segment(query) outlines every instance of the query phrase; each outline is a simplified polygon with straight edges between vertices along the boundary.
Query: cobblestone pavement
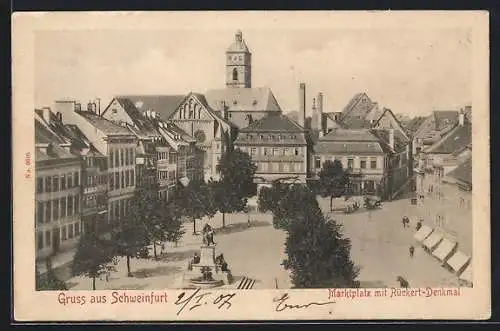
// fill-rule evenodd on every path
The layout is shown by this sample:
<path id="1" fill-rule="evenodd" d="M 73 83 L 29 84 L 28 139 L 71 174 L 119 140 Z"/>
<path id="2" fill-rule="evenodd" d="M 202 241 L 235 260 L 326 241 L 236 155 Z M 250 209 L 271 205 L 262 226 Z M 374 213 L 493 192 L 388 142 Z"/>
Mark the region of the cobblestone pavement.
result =
<path id="1" fill-rule="evenodd" d="M 441 263 L 425 252 L 412 237 L 415 232 L 415 221 L 422 211 L 410 204 L 408 198 L 385 203 L 381 209 L 368 212 L 362 208 L 354 214 L 329 213 L 329 198 L 319 200 L 322 210 L 343 225 L 344 234 L 351 239 L 352 246 L 351 250 L 352 260 L 361 267 L 359 279 L 362 287 L 374 287 L 397 286 L 396 277 L 401 276 L 407 279 L 411 286 L 456 286 L 458 281 L 454 275 L 441 266 Z M 256 279 L 254 289 L 287 288 L 291 286 L 289 274 L 281 265 L 284 258 L 284 248 L 285 232 L 273 228 L 271 214 L 254 214 L 251 218 L 251 226 L 248 228 L 248 216 L 244 214 L 226 215 L 226 228 L 222 228 L 221 214 L 209 219 L 197 220 L 197 231 L 200 231 L 206 222 L 215 228 L 216 254 L 223 253 L 237 283 L 244 276 Z M 112 273 L 107 282 L 105 278 L 97 281 L 97 289 L 162 289 L 179 286 L 179 279 L 189 259 L 200 250 L 201 235 L 193 235 L 192 221 L 184 224 L 186 233 L 176 247 L 170 243 L 159 260 L 149 259 L 132 259 L 131 264 L 134 277 L 126 277 L 126 263 L 124 258 L 120 258 L 117 272 Z M 68 282 L 72 289 L 90 289 L 92 283 L 90 279 L 83 277 L 73 277 Z M 411 221 L 409 228 L 403 228 L 401 220 L 403 215 L 409 216 Z M 412 244 L 415 248 L 414 258 L 409 258 L 409 248 Z"/>
<path id="2" fill-rule="evenodd" d="M 320 205 L 323 211 L 342 224 L 344 234 L 351 239 L 352 246 L 351 251 L 352 260 L 361 267 L 359 279 L 362 287 L 397 287 L 396 277 L 401 276 L 408 280 L 411 287 L 424 286 L 455 286 L 459 283 L 457 277 L 445 269 L 440 262 L 425 252 L 414 238 L 416 221 L 421 214 L 421 210 L 417 206 L 411 205 L 409 199 L 402 199 L 384 203 L 382 208 L 370 212 L 362 208 L 356 212 L 348 215 L 341 213 L 328 213 L 329 207 L 329 199 L 320 199 Z M 402 222 L 403 215 L 410 217 L 410 226 L 403 229 Z M 414 257 L 410 259 L 409 252 L 410 245 L 415 247 Z"/>

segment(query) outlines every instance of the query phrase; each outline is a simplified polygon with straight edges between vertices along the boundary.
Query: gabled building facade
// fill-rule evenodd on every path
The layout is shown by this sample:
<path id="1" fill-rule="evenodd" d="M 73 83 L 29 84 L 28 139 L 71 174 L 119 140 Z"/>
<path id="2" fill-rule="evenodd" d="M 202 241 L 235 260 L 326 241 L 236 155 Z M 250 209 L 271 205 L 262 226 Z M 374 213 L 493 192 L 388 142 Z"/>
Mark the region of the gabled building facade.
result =
<path id="1" fill-rule="evenodd" d="M 56 133 L 50 126 L 52 114 L 49 108 L 35 111 L 35 174 L 36 178 L 35 197 L 35 204 L 36 259 L 41 260 L 74 247 L 77 243 L 82 231 L 81 222 L 81 180 L 82 166 L 80 158 L 71 153 L 71 143 Z"/>
<path id="2" fill-rule="evenodd" d="M 99 228 L 111 229 L 119 225 L 120 221 L 127 216 L 130 208 L 130 203 L 133 196 L 136 185 L 136 163 L 135 165 L 137 140 L 136 136 L 126 128 L 104 118 L 98 114 L 96 108 L 90 106 L 84 110 L 79 103 L 72 101 L 56 101 L 54 108 L 61 118 L 62 123 L 78 126 L 78 128 L 99 152 L 107 158 L 108 178 L 107 182 L 108 200 L 108 211 L 107 224 L 98 224 Z"/>
<path id="3" fill-rule="evenodd" d="M 247 127 L 240 130 L 238 137 L 234 143 L 235 147 L 249 154 L 257 168 L 255 176 L 257 184 L 269 184 L 275 180 L 288 180 L 299 183 L 305 183 L 308 176 L 308 148 L 305 129 L 284 115 L 280 114 L 273 114 L 255 121 Z"/>

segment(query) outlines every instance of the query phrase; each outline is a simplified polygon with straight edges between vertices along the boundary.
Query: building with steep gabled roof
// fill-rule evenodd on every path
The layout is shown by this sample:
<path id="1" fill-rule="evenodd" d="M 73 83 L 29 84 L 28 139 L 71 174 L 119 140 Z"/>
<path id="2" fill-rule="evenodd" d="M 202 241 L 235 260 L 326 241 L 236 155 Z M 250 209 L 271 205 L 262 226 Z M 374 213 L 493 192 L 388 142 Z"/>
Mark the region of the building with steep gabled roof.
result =
<path id="1" fill-rule="evenodd" d="M 99 115 L 96 109 L 92 107 L 90 103 L 86 109 L 82 109 L 81 105 L 75 101 L 66 100 L 62 101 L 55 101 L 54 109 L 57 115 L 64 124 L 76 126 L 86 138 L 107 160 L 107 171 L 108 177 L 106 182 L 108 198 L 108 209 L 106 223 L 100 225 L 101 228 L 108 229 L 116 228 L 129 212 L 131 200 L 133 196 L 136 186 L 136 155 L 137 137 L 125 126 L 119 125 Z"/>
<path id="2" fill-rule="evenodd" d="M 377 103 L 372 100 L 365 92 L 361 93 L 358 93 L 353 96 L 342 110 L 339 121 L 342 122 L 344 127 L 354 129 L 370 128 L 375 120 L 382 114 L 382 111 Z"/>
<path id="3" fill-rule="evenodd" d="M 82 231 L 81 224 L 81 209 L 82 201 L 81 194 L 82 164 L 80 158 L 71 151 L 71 142 L 65 137 L 60 135 L 58 131 L 53 128 L 51 121 L 55 116 L 49 108 L 34 111 L 35 131 L 35 212 L 36 256 L 37 266 L 39 263 L 43 274 L 43 260 L 54 254 L 65 251 L 75 247 Z"/>

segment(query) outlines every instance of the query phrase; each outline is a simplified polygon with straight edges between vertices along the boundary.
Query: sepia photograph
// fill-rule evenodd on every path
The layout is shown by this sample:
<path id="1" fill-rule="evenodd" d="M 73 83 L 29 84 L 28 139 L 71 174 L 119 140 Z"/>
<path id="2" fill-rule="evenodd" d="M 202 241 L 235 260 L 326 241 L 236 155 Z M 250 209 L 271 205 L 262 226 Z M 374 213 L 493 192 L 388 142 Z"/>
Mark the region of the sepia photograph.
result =
<path id="1" fill-rule="evenodd" d="M 274 21 L 269 13 L 228 14 L 225 23 L 211 27 L 203 24 L 217 17 L 210 13 L 194 12 L 153 16 L 148 24 L 148 14 L 101 14 L 84 21 L 85 13 L 72 15 L 76 27 L 62 28 L 63 14 L 43 17 L 48 28 L 31 28 L 31 100 L 24 100 L 22 110 L 14 101 L 14 140 L 23 140 L 24 148 L 14 151 L 24 164 L 20 168 L 25 190 L 14 197 L 18 208 L 33 203 L 17 221 L 28 231 L 13 239 L 22 250 L 24 279 L 38 294 L 54 293 L 50 303 L 65 306 L 170 304 L 174 316 L 183 297 L 189 293 L 199 300 L 218 291 L 253 293 L 279 293 L 270 303 L 276 311 L 313 305 L 315 310 L 341 300 L 374 297 L 465 299 L 464 292 L 489 286 L 477 274 L 489 274 L 488 245 L 478 252 L 477 245 L 489 243 L 489 192 L 480 187 L 489 181 L 476 173 L 488 171 L 488 90 L 477 92 L 477 34 L 472 23 L 462 25 L 460 13 L 448 24 L 401 26 L 402 17 L 394 24 L 375 24 L 392 15 L 343 13 L 338 20 L 371 18 L 375 25 L 328 25 L 328 13 L 315 25 L 314 14 L 302 13 L 308 24 L 278 24 L 297 19 L 299 13 L 280 13 Z M 293 306 L 289 299 L 296 290 L 320 290 L 327 294 L 318 301 L 302 301 Z M 229 310 L 234 294 L 225 294 L 213 302 Z M 471 23 L 475 19 L 487 27 L 487 16 L 469 12 Z M 16 125 L 16 115 L 22 113 L 23 124 Z M 478 296 L 487 302 L 488 291 Z M 480 58 L 487 65 L 488 53 Z M 441 21 L 429 14 L 432 23 Z M 333 309 L 324 307 L 327 316 Z"/>

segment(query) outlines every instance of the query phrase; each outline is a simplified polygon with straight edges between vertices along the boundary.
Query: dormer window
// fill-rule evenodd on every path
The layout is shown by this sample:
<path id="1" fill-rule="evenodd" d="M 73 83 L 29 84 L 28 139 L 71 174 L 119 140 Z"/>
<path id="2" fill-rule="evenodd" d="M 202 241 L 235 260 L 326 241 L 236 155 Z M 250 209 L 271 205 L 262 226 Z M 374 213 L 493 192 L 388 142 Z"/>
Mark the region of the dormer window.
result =
<path id="1" fill-rule="evenodd" d="M 238 103 L 237 100 L 233 100 L 233 105 L 236 105 Z"/>
<path id="2" fill-rule="evenodd" d="M 252 105 L 255 106 L 257 105 L 257 100 L 253 100 Z"/>

